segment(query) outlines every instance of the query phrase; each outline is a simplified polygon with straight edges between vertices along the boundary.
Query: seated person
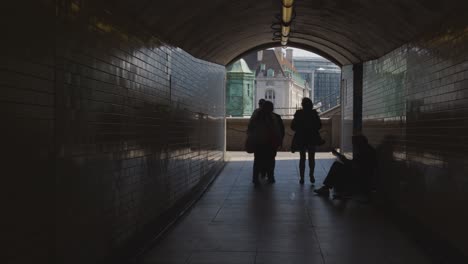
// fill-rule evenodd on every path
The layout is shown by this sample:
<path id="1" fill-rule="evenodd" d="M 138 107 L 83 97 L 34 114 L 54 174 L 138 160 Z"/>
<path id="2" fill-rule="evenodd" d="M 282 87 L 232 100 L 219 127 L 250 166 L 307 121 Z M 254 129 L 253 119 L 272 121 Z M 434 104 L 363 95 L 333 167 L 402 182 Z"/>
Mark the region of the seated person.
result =
<path id="1" fill-rule="evenodd" d="M 332 187 L 337 194 L 344 193 L 356 193 L 358 192 L 367 194 L 370 192 L 372 183 L 372 178 L 376 164 L 376 153 L 374 148 L 368 144 L 367 137 L 361 135 L 357 136 L 353 136 L 352 140 L 354 157 L 352 160 L 348 159 L 343 155 L 334 150 L 331 152 L 339 159 L 333 163 L 325 179 L 321 188 L 314 190 L 318 195 L 328 196 Z"/>

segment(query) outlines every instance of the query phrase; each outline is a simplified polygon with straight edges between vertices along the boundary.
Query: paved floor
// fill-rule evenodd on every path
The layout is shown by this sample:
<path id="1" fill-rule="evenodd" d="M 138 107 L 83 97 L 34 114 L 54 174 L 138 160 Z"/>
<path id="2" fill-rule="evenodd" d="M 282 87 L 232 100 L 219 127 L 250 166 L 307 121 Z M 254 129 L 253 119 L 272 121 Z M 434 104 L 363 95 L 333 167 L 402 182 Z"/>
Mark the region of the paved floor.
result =
<path id="1" fill-rule="evenodd" d="M 395 263 L 431 263 L 414 244 L 390 222 L 370 206 L 353 201 L 334 201 L 314 195 L 312 186 L 308 183 L 302 186 L 298 184 L 297 154 L 279 153 L 276 165 L 276 184 L 269 184 L 262 182 L 261 188 L 254 188 L 251 179 L 253 156 L 239 152 L 230 152 L 230 161 L 208 191 L 186 216 L 169 232 L 165 235 L 161 242 L 144 256 L 143 263 L 217 263 L 230 263 L 234 264 L 253 263 L 285 264 L 302 263 L 350 264 L 355 263 L 363 264 L 372 263 L 386 264 Z M 334 159 L 327 153 L 317 153 L 315 174 L 320 184 Z"/>

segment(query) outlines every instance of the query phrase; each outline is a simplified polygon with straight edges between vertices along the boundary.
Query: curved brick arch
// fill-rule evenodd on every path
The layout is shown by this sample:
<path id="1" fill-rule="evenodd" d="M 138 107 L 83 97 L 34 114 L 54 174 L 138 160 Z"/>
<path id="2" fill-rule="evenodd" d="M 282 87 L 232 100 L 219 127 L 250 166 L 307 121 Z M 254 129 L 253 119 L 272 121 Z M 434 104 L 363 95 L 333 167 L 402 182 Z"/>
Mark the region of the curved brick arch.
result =
<path id="1" fill-rule="evenodd" d="M 299 1 L 295 3 L 296 17 L 292 26 L 292 34 L 290 38 L 290 45 L 307 49 L 316 52 L 340 65 L 352 64 L 377 58 L 414 39 L 434 30 L 446 18 L 456 12 L 461 12 L 467 8 L 466 1 L 449 0 L 445 1 L 408 1 L 404 0 L 388 1 L 377 1 L 365 0 L 361 1 L 335 0 Z M 247 1 L 216 0 L 198 1 L 185 1 L 181 0 L 165 1 L 121 0 L 113 3 L 108 8 L 129 15 L 168 43 L 182 48 L 198 58 L 225 65 L 247 51 L 263 46 L 274 46 L 280 44 L 272 41 L 273 34 L 270 27 L 281 8 L 281 2 L 269 0 Z"/>

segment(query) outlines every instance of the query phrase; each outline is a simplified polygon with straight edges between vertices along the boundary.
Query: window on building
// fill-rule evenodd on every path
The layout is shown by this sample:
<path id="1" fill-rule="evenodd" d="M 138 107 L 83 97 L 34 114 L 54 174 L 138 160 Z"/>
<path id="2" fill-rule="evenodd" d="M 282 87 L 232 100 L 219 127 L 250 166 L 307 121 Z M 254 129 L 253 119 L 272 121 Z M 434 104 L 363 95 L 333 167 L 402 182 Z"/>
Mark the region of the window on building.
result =
<path id="1" fill-rule="evenodd" d="M 275 74 L 273 69 L 269 68 L 271 69 L 268 69 L 267 74 L 268 77 L 274 77 L 274 73 Z"/>
<path id="2" fill-rule="evenodd" d="M 250 96 L 250 84 L 247 84 L 247 96 L 251 97 Z"/>
<path id="3" fill-rule="evenodd" d="M 268 89 L 270 90 L 266 90 L 265 93 L 265 99 L 270 101 L 273 102 L 274 102 L 275 98 L 275 94 L 274 90 Z"/>

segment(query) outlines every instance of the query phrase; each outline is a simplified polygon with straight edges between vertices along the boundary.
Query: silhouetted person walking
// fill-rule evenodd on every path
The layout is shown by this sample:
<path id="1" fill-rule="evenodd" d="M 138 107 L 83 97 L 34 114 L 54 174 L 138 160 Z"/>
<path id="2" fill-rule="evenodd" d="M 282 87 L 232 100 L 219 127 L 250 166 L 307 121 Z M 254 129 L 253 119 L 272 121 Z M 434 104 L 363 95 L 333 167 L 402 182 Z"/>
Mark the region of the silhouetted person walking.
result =
<path id="1" fill-rule="evenodd" d="M 280 115 L 276 113 L 272 112 L 273 115 L 276 120 L 276 123 L 278 127 L 279 137 L 279 144 L 277 149 L 276 149 L 275 150 L 274 154 L 273 159 L 271 162 L 271 166 L 272 166 L 267 173 L 271 175 L 270 178 L 273 179 L 273 183 L 275 181 L 274 174 L 275 166 L 275 162 L 276 164 L 275 158 L 277 154 L 277 150 L 280 147 L 282 146 L 284 137 L 285 135 L 285 130 L 283 121 Z M 274 105 L 270 101 L 272 109 L 274 109 Z"/>
<path id="2" fill-rule="evenodd" d="M 376 152 L 374 148 L 368 144 L 367 137 L 361 135 L 352 137 L 353 151 L 354 155 L 353 159 L 348 159 L 343 155 L 334 150 L 332 152 L 339 160 L 335 161 L 331 167 L 323 183 L 325 185 L 320 188 L 315 190 L 316 193 L 323 196 L 329 196 L 330 189 L 334 188 L 337 197 L 343 194 L 350 194 L 358 192 L 369 194 L 372 187 L 372 179 L 376 165 Z"/>
<path id="3" fill-rule="evenodd" d="M 300 151 L 300 157 L 299 167 L 300 177 L 300 183 L 303 184 L 304 180 L 306 153 L 308 154 L 310 174 L 309 175 L 311 183 L 315 183 L 314 171 L 315 165 L 315 147 L 323 143 L 319 133 L 321 126 L 321 122 L 319 117 L 317 111 L 313 109 L 313 102 L 308 98 L 302 98 L 302 109 L 296 111 L 291 124 L 291 129 L 295 132 L 291 146 L 291 152 Z"/>
<path id="4" fill-rule="evenodd" d="M 248 134 L 253 137 L 254 149 L 254 157 L 253 180 L 254 185 L 259 183 L 258 177 L 261 172 L 265 172 L 270 183 L 276 182 L 275 181 L 272 169 L 274 166 L 274 160 L 277 148 L 280 146 L 281 134 L 279 121 L 273 113 L 273 105 L 270 101 L 265 101 L 260 110 L 254 115 L 252 117 L 249 123 L 248 130 Z"/>
<path id="5" fill-rule="evenodd" d="M 250 118 L 248 126 L 247 134 L 248 139 L 246 144 L 250 145 L 246 147 L 249 153 L 253 153 L 250 150 L 255 148 L 254 144 L 255 146 L 253 131 L 253 123 L 256 118 L 255 118 L 262 109 L 263 105 L 264 104 L 266 100 L 262 98 L 258 102 L 258 108 L 254 110 Z M 257 169 L 258 163 L 257 159 L 254 159 L 254 163 L 253 166 L 255 172 Z M 266 177 L 266 171 L 260 171 L 262 178 Z"/>

